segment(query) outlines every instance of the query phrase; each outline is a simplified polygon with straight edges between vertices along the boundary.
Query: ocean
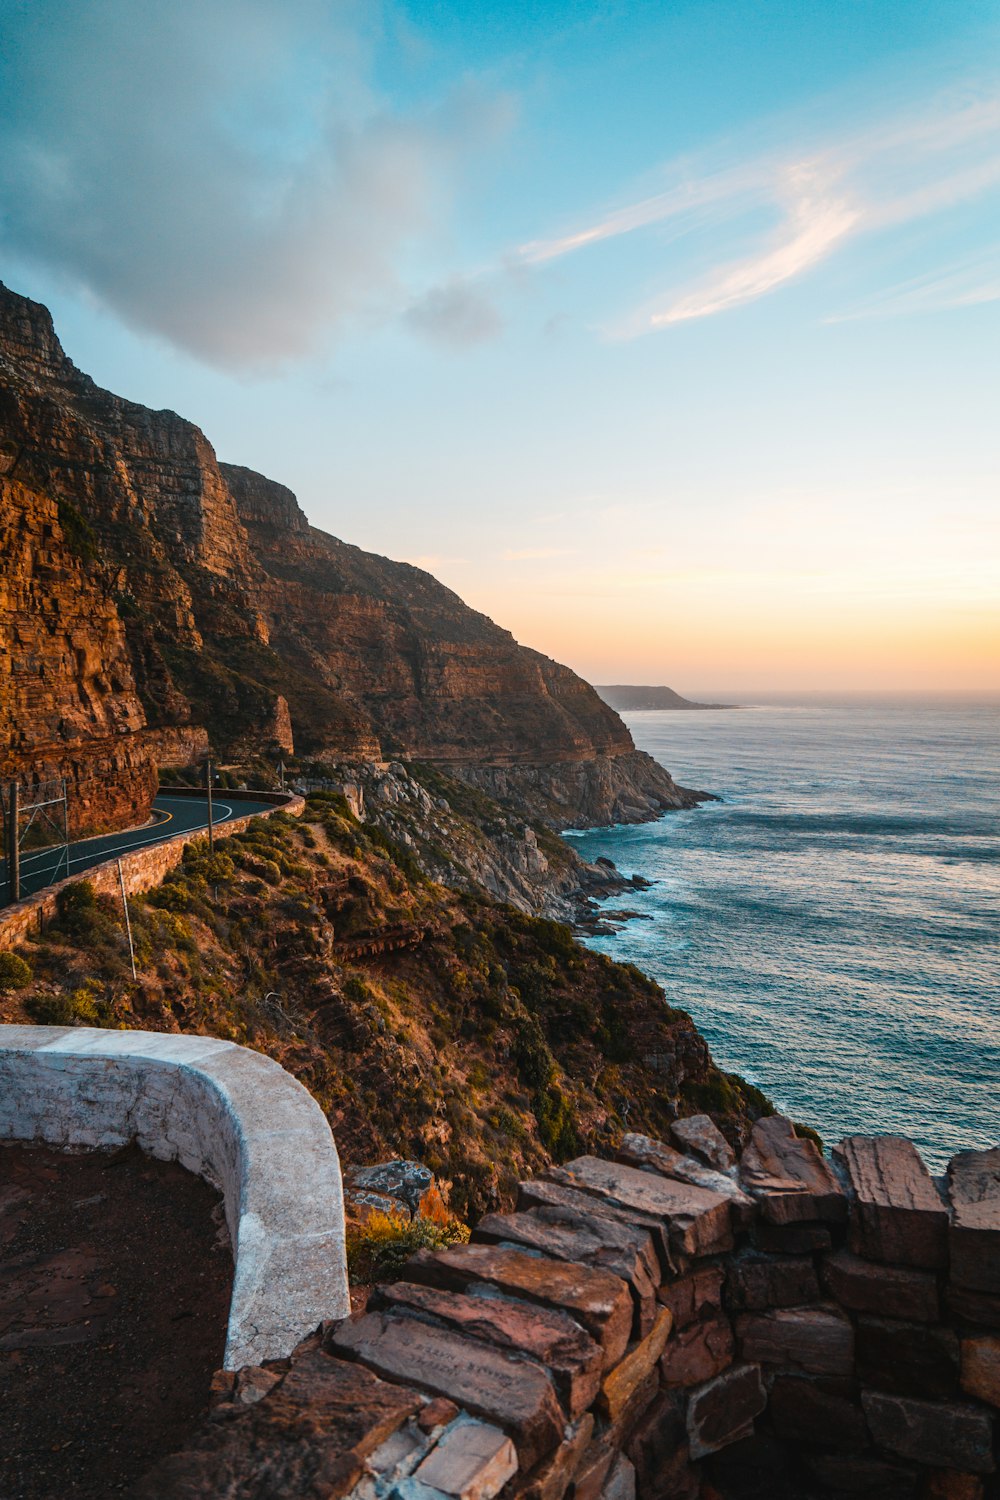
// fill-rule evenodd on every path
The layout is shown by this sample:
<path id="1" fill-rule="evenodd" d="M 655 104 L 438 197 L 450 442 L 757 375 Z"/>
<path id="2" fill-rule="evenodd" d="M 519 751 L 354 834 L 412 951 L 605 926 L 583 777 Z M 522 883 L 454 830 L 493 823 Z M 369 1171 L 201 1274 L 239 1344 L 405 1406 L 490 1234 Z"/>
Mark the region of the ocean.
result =
<path id="1" fill-rule="evenodd" d="M 828 1146 L 850 1133 L 899 1133 L 912 1137 L 935 1172 L 959 1149 L 1000 1144 L 1000 705 L 813 703 L 696 712 L 644 711 L 624 715 L 637 744 L 668 768 L 681 784 L 714 792 L 724 799 L 650 823 L 567 835 L 584 858 L 607 855 L 626 872 L 654 880 L 653 888 L 605 903 L 640 913 L 613 935 L 589 938 L 588 946 L 638 966 L 662 984 L 670 1002 L 690 1012 L 720 1065 L 760 1086 L 783 1112 L 818 1129 Z"/>

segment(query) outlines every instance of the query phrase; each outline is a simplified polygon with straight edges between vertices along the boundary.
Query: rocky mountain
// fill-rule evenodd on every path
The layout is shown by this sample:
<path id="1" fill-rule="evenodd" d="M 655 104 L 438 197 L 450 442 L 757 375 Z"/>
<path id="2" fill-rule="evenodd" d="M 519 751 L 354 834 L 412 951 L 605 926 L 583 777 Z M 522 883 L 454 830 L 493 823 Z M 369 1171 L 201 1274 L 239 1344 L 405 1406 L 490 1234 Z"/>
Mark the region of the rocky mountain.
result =
<path id="1" fill-rule="evenodd" d="M 556 826 L 642 819 L 698 800 L 634 745 L 618 715 L 573 671 L 528 648 L 423 571 L 359 550 L 309 525 L 290 490 L 246 469 L 220 463 L 201 430 L 170 411 L 154 412 L 102 390 L 64 355 L 46 309 L 0 286 L 0 523 L 5 529 L 3 738 L 0 742 L 0 775 L 30 774 L 37 760 L 89 788 L 86 812 L 77 810 L 77 823 L 119 823 L 148 807 L 156 764 L 184 762 L 210 739 L 215 753 L 232 756 L 282 751 L 317 760 L 417 760 L 439 766 L 526 814 Z"/>
<path id="2" fill-rule="evenodd" d="M 734 705 L 696 702 L 685 698 L 667 686 L 616 685 L 598 685 L 595 690 L 606 704 L 618 712 L 649 709 L 664 710 L 697 710 L 726 708 Z"/>

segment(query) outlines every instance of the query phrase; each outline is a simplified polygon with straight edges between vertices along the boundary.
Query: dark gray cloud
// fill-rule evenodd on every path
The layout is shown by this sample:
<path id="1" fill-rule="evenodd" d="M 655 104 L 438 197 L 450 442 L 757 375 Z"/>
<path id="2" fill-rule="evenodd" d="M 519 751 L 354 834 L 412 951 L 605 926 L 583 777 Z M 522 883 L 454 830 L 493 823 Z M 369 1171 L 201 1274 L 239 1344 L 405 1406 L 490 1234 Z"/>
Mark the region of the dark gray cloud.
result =
<path id="1" fill-rule="evenodd" d="M 442 285 L 432 288 L 411 304 L 406 314 L 406 320 L 412 328 L 432 341 L 454 349 L 462 349 L 482 343 L 496 336 L 502 330 L 503 320 L 494 303 L 484 290 L 465 278 L 454 276 Z"/>
<path id="2" fill-rule="evenodd" d="M 473 97 L 434 115 L 404 117 L 386 108 L 369 85 L 377 43 L 378 7 L 339 0 L 0 0 L 0 245 L 11 257 L 44 265 L 68 278 L 138 329 L 154 332 L 211 363 L 230 367 L 272 363 L 307 352 L 358 312 L 394 299 L 401 256 L 442 211 L 458 140 L 467 141 L 479 105 Z"/>

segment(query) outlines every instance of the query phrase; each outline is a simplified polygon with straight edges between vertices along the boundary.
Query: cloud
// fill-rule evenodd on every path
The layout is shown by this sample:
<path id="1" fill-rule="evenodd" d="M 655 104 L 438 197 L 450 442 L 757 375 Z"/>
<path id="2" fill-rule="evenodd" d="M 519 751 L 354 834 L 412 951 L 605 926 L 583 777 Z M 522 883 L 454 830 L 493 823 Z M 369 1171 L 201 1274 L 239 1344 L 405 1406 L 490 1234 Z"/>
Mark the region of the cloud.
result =
<path id="1" fill-rule="evenodd" d="M 792 157 L 778 148 L 714 167 L 688 159 L 667 164 L 663 173 L 674 182 L 663 191 L 621 206 L 568 233 L 523 244 L 516 253 L 522 265 L 537 267 L 614 239 L 671 224 L 676 236 L 712 229 L 712 245 L 744 241 L 763 210 L 778 220 L 764 241 L 751 244 L 743 255 L 718 262 L 698 284 L 667 291 L 623 320 L 613 332 L 626 337 L 713 315 L 757 299 L 800 276 L 862 233 L 885 232 L 981 197 L 1000 183 L 1000 94 L 970 87 L 841 138 L 817 143 L 812 151 Z M 987 300 L 989 280 L 979 300 Z"/>
<path id="2" fill-rule="evenodd" d="M 824 321 L 832 323 L 952 310 L 1000 301 L 1000 245 L 994 245 L 982 253 L 960 259 L 921 276 L 908 279 L 885 289 L 848 311 L 832 315 Z"/>
<path id="3" fill-rule="evenodd" d="M 429 290 L 411 304 L 404 317 L 411 328 L 434 342 L 453 349 L 463 349 L 483 343 L 498 335 L 503 327 L 503 319 L 489 296 L 469 279 L 455 275 L 444 284 Z"/>
<path id="4" fill-rule="evenodd" d="M 4 44 L 0 72 L 0 246 L 12 260 L 45 265 L 130 323 L 221 367 L 266 365 L 304 354 L 360 314 L 396 295 L 398 265 L 408 246 L 425 231 L 447 193 L 458 154 L 493 126 L 493 101 L 470 94 L 435 111 L 400 113 L 387 108 L 372 86 L 378 51 L 378 8 L 335 0 L 33 0 L 4 7 Z"/>

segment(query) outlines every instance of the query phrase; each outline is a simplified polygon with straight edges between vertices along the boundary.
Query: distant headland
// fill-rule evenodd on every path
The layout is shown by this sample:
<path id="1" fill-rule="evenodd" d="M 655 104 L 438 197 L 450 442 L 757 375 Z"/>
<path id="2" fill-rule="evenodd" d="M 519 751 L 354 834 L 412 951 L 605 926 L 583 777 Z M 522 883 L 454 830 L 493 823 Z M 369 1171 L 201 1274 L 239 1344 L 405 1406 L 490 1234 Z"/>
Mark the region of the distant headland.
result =
<path id="1" fill-rule="evenodd" d="M 619 685 L 595 685 L 597 692 L 606 704 L 618 712 L 645 709 L 670 710 L 700 710 L 733 708 L 739 705 L 715 703 L 702 703 L 686 699 L 667 686 Z"/>

